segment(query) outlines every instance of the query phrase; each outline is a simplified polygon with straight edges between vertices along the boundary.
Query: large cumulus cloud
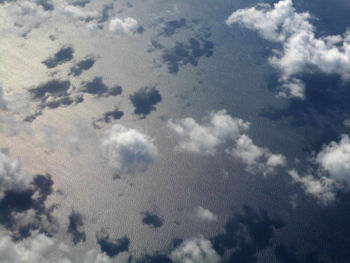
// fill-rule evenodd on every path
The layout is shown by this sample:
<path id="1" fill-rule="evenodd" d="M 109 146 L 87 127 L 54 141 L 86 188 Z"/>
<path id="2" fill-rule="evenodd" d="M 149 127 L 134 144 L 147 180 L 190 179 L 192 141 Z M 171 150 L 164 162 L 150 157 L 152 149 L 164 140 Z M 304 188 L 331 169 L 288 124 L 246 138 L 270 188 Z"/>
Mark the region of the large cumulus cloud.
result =
<path id="1" fill-rule="evenodd" d="M 153 138 L 139 131 L 119 124 L 115 124 L 110 128 L 105 131 L 102 137 L 102 147 L 108 159 L 110 166 L 120 173 L 130 173 L 140 171 L 145 171 L 149 165 L 153 163 L 156 159 L 158 151 Z"/>
<path id="2" fill-rule="evenodd" d="M 338 74 L 345 80 L 349 80 L 350 76 L 350 31 L 346 31 L 343 35 L 316 36 L 314 27 L 310 22 L 311 16 L 308 12 L 298 13 L 293 6 L 292 0 L 282 0 L 275 3 L 273 7 L 268 4 L 260 4 L 254 7 L 238 10 L 232 13 L 226 21 L 228 25 L 238 23 L 247 28 L 255 30 L 264 38 L 267 40 L 281 43 L 283 47 L 282 51 L 276 52 L 269 60 L 272 65 L 279 71 L 281 75 L 280 79 L 281 89 L 280 95 L 304 98 L 304 83 L 297 77 L 302 73 L 316 69 L 328 74 Z"/>

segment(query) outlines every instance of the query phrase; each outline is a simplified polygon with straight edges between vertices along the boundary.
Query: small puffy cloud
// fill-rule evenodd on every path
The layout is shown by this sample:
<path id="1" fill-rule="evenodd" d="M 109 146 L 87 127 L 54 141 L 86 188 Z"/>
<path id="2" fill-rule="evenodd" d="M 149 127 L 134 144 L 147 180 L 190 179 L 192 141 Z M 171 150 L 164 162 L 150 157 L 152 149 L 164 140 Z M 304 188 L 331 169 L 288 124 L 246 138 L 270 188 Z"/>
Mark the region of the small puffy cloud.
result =
<path id="1" fill-rule="evenodd" d="M 259 147 L 260 146 L 255 145 L 251 138 L 244 134 L 236 141 L 236 146 L 229 153 L 234 157 L 244 162 L 247 166 L 247 170 L 253 172 L 262 172 L 263 174 L 272 173 L 276 167 L 280 166 L 284 166 L 286 164 L 286 160 L 284 156 L 280 154 L 272 154 L 268 149 Z"/>
<path id="2" fill-rule="evenodd" d="M 210 210 L 206 209 L 201 206 L 198 206 L 195 210 L 195 216 L 200 219 L 204 221 L 211 222 L 217 221 L 218 219 L 216 215 L 212 212 Z"/>
<path id="3" fill-rule="evenodd" d="M 109 25 L 109 31 L 117 35 L 132 35 L 136 34 L 139 28 L 139 26 L 138 22 L 134 18 L 128 17 L 124 19 L 115 18 L 110 20 Z"/>
<path id="4" fill-rule="evenodd" d="M 304 84 L 297 76 L 299 74 L 307 72 L 315 68 L 327 74 L 338 74 L 345 80 L 350 80 L 350 31 L 345 32 L 343 35 L 315 36 L 315 29 L 309 21 L 312 17 L 308 12 L 298 13 L 293 6 L 292 0 L 281 0 L 272 6 L 268 4 L 260 4 L 254 7 L 238 10 L 232 13 L 225 23 L 231 25 L 236 22 L 249 29 L 255 30 L 264 38 L 270 41 L 282 43 L 283 49 L 281 52 L 276 52 L 269 60 L 272 65 L 279 71 L 281 75 L 280 79 L 281 89 L 280 95 L 285 96 L 304 98 Z"/>
<path id="5" fill-rule="evenodd" d="M 220 257 L 213 248 L 211 242 L 208 240 L 200 237 L 189 240 L 184 241 L 181 245 L 171 252 L 170 256 L 171 260 L 175 263 L 216 263 L 220 262 Z"/>
<path id="6" fill-rule="evenodd" d="M 220 111 L 210 113 L 209 118 L 203 120 L 203 124 L 199 124 L 193 118 L 187 118 L 175 121 L 169 119 L 168 126 L 178 134 L 181 140 L 180 144 L 176 148 L 180 150 L 207 155 L 214 155 L 219 145 L 223 144 L 228 141 L 237 139 L 243 131 L 247 130 L 249 126 L 249 123 L 237 118 L 233 118 L 226 113 L 225 109 Z"/>
<path id="7" fill-rule="evenodd" d="M 129 173 L 141 171 L 145 171 L 151 163 L 155 162 L 158 152 L 158 151 L 153 138 L 134 129 L 125 127 L 124 125 L 116 124 L 104 131 L 102 138 L 102 148 L 105 153 L 111 167 L 115 168 L 118 173 Z"/>

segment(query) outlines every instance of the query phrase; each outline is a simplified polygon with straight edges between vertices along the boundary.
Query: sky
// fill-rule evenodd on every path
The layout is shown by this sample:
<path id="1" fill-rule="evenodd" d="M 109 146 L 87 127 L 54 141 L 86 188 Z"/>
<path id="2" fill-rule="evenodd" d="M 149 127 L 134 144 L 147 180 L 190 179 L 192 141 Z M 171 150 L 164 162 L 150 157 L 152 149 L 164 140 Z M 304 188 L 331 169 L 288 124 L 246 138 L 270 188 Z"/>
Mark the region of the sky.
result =
<path id="1" fill-rule="evenodd" d="M 0 0 L 0 263 L 108 263 L 112 262 L 159 263 L 309 263 L 350 262 L 349 200 L 350 194 L 350 2 L 346 0 L 325 1 L 283 0 L 216 0 L 210 1 L 180 0 Z"/>

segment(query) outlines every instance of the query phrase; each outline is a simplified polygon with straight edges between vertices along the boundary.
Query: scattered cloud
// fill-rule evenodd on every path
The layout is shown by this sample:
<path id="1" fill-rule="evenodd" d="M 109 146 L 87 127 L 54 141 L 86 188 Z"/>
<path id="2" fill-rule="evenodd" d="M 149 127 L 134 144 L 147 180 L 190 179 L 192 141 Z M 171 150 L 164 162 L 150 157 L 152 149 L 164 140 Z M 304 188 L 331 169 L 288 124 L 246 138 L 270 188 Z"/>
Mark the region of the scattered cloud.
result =
<path id="1" fill-rule="evenodd" d="M 177 120 L 170 119 L 168 122 L 168 127 L 175 131 L 180 138 L 180 143 L 175 149 L 206 155 L 215 155 L 218 147 L 228 141 L 238 139 L 243 131 L 246 131 L 249 127 L 249 123 L 237 118 L 233 118 L 227 114 L 226 110 L 220 110 L 222 111 L 212 112 L 208 116 L 202 120 L 203 124 L 197 123 L 193 118 L 188 118 Z"/>
<path id="2" fill-rule="evenodd" d="M 348 135 L 343 134 L 338 142 L 333 141 L 326 145 L 324 145 L 322 149 L 313 160 L 313 165 L 317 167 L 312 170 L 312 174 L 308 174 L 305 176 L 300 176 L 296 170 L 289 171 L 289 174 L 296 183 L 300 183 L 306 193 L 314 197 L 322 204 L 327 205 L 332 203 L 336 200 L 337 191 L 346 192 L 350 191 L 350 139 Z"/>
<path id="3" fill-rule="evenodd" d="M 312 72 L 316 69 L 328 74 L 338 74 L 345 80 L 349 80 L 350 76 L 350 32 L 348 31 L 342 35 L 316 36 L 314 27 L 310 22 L 312 17 L 309 12 L 298 13 L 293 6 L 292 0 L 281 0 L 272 6 L 264 3 L 254 7 L 238 10 L 232 13 L 226 22 L 229 26 L 237 22 L 246 28 L 256 30 L 264 38 L 269 41 L 282 43 L 283 47 L 282 51 L 276 51 L 269 61 L 281 74 L 280 80 L 281 86 L 280 95 L 284 96 L 304 98 L 304 83 L 300 80 L 298 76 L 306 72 Z"/>
<path id="4" fill-rule="evenodd" d="M 210 210 L 206 209 L 201 206 L 198 206 L 195 210 L 195 216 L 201 220 L 209 222 L 213 222 L 218 221 L 218 217 L 212 212 Z"/>
<path id="5" fill-rule="evenodd" d="M 102 138 L 102 147 L 108 160 L 110 166 L 116 169 L 117 172 L 122 173 L 129 173 L 145 171 L 151 163 L 155 162 L 158 152 L 158 151 L 153 138 L 134 129 L 125 127 L 124 125 L 116 124 L 104 131 Z"/>
<path id="6" fill-rule="evenodd" d="M 228 155 L 240 160 L 247 165 L 247 171 L 266 174 L 274 172 L 275 167 L 286 165 L 286 160 L 284 156 L 280 154 L 272 154 L 268 149 L 262 148 L 254 144 L 251 138 L 244 134 L 248 129 L 250 125 L 249 123 L 237 118 L 233 118 L 227 114 L 225 110 L 215 112 L 211 112 L 202 122 L 202 124 L 198 123 L 192 118 L 187 118 L 175 121 L 169 119 L 168 126 L 180 137 L 180 142 L 176 147 L 177 150 L 184 151 L 206 155 L 215 155 L 219 146 L 224 146 L 229 142 L 234 142 L 234 147 L 225 151 Z"/>
<path id="7" fill-rule="evenodd" d="M 337 190 L 333 180 L 328 177 L 322 175 L 317 177 L 309 174 L 305 176 L 301 177 L 298 172 L 294 170 L 287 171 L 292 178 L 295 183 L 299 183 L 302 187 L 305 192 L 310 195 L 315 197 L 320 203 L 326 205 L 331 203 L 335 201 L 336 197 L 336 192 Z"/>
<path id="8" fill-rule="evenodd" d="M 253 172 L 261 172 L 264 174 L 273 173 L 275 168 L 279 166 L 286 166 L 286 159 L 283 155 L 279 154 L 272 154 L 268 149 L 259 147 L 260 146 L 255 145 L 251 138 L 244 134 L 236 141 L 236 147 L 229 151 L 232 156 L 244 162 L 247 166 L 247 170 Z"/>

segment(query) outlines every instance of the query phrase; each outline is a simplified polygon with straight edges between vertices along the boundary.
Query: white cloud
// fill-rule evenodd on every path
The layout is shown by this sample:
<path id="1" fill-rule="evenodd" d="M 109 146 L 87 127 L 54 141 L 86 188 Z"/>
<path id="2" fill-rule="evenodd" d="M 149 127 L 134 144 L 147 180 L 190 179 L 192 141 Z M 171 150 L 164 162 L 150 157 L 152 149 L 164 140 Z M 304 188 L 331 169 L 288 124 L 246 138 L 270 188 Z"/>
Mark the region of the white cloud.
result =
<path id="1" fill-rule="evenodd" d="M 5 95 L 3 91 L 2 85 L 0 83 L 0 131 L 10 136 L 15 135 L 21 130 L 25 131 L 27 134 L 31 134 L 30 124 L 26 122 L 20 121 L 15 115 L 23 113 L 28 112 L 29 108 L 28 97 L 26 94 L 19 94 Z"/>
<path id="2" fill-rule="evenodd" d="M 117 35 L 132 35 L 136 33 L 139 26 L 137 20 L 133 19 L 135 18 L 128 17 L 124 19 L 115 18 L 109 21 L 109 31 Z"/>
<path id="3" fill-rule="evenodd" d="M 184 241 L 180 246 L 171 252 L 170 256 L 171 260 L 175 263 L 217 263 L 220 261 L 220 257 L 212 247 L 212 245 L 210 241 L 200 237 L 189 240 Z"/>
<path id="4" fill-rule="evenodd" d="M 177 150 L 180 150 L 207 155 L 214 155 L 219 145 L 221 145 L 230 140 L 234 140 L 238 138 L 242 132 L 248 129 L 249 123 L 237 118 L 233 118 L 226 113 L 225 109 L 220 111 L 210 113 L 209 118 L 204 119 L 202 124 L 197 123 L 194 119 L 190 118 L 181 119 L 177 121 L 169 120 L 168 126 L 180 136 L 181 140 L 180 144 L 177 146 Z"/>
<path id="5" fill-rule="evenodd" d="M 69 3 L 72 1 L 60 0 L 54 0 L 50 3 L 54 6 L 52 9 L 45 10 L 42 5 L 38 4 L 36 0 L 23 0 L 21 1 L 14 1 L 10 3 L 7 8 L 9 14 L 14 20 L 15 25 L 20 28 L 20 33 L 25 34 L 29 33 L 32 29 L 37 28 L 42 24 L 47 21 L 55 20 L 58 22 L 62 20 L 62 19 L 66 20 L 68 16 L 73 21 L 79 21 L 85 23 L 88 28 L 93 24 L 93 20 L 96 20 L 102 16 L 98 11 L 92 10 L 86 10 L 86 8 L 78 7 Z"/>
<path id="6" fill-rule="evenodd" d="M 70 250 L 68 246 L 62 243 L 58 243 L 55 239 L 46 236 L 42 234 L 38 234 L 33 237 L 28 238 L 21 241 L 15 242 L 8 236 L 0 233 L 0 261 L 3 263 L 72 263 L 80 262 L 85 263 L 110 263 L 113 261 L 104 254 L 99 253 L 93 250 L 86 252 L 75 253 Z"/>
<path id="7" fill-rule="evenodd" d="M 233 148 L 225 150 L 229 155 L 244 162 L 247 166 L 247 171 L 265 174 L 272 173 L 277 166 L 283 166 L 287 163 L 284 156 L 280 154 L 273 154 L 267 149 L 257 146 L 248 135 L 244 134 L 248 129 L 251 124 L 237 118 L 233 118 L 223 110 L 216 112 L 211 112 L 208 117 L 203 120 L 201 125 L 191 118 L 187 118 L 175 121 L 169 120 L 168 125 L 180 138 L 180 142 L 176 147 L 177 150 L 190 152 L 205 155 L 215 155 L 219 146 L 229 142 L 234 144 Z"/>
<path id="8" fill-rule="evenodd" d="M 284 156 L 280 154 L 272 154 L 268 149 L 259 147 L 260 146 L 255 145 L 251 138 L 244 134 L 236 141 L 236 146 L 229 152 L 232 156 L 244 162 L 247 166 L 247 170 L 251 172 L 261 172 L 264 174 L 272 173 L 276 167 L 281 166 L 286 166 L 286 160 Z"/>
<path id="9" fill-rule="evenodd" d="M 295 170 L 291 170 L 287 172 L 292 178 L 295 183 L 300 183 L 304 191 L 308 194 L 316 198 L 319 203 L 326 205 L 331 203 L 335 200 L 336 196 L 336 188 L 334 180 L 325 176 L 315 177 L 311 175 L 307 175 L 302 178 Z"/>
<path id="10" fill-rule="evenodd" d="M 16 26 L 21 27 L 21 34 L 25 34 L 29 32 L 34 28 L 38 27 L 45 21 L 50 18 L 51 11 L 44 10 L 42 6 L 39 5 L 32 0 L 23 0 L 21 1 L 15 1 L 8 6 L 8 14 L 13 17 Z"/>
<path id="11" fill-rule="evenodd" d="M 27 173 L 21 169 L 21 164 L 19 160 L 12 160 L 4 153 L 0 152 L 0 201 L 4 196 L 5 192 L 11 190 L 18 191 L 22 191 L 30 189 L 33 187 L 31 184 L 33 177 L 31 174 Z"/>
<path id="12" fill-rule="evenodd" d="M 234 23 L 238 23 L 247 28 L 257 30 L 260 35 L 267 40 L 282 43 L 283 47 L 282 52 L 275 52 L 275 55 L 270 58 L 270 62 L 281 74 L 281 90 L 280 95 L 304 98 L 304 85 L 296 76 L 309 70 L 315 68 L 327 74 L 338 74 L 345 80 L 350 80 L 350 31 L 345 32 L 342 36 L 338 35 L 316 37 L 314 28 L 310 22 L 311 16 L 308 12 L 300 13 L 296 12 L 292 0 L 281 0 L 272 7 L 268 4 L 260 4 L 254 7 L 238 10 L 232 13 L 226 22 L 229 26 Z"/>
<path id="13" fill-rule="evenodd" d="M 335 142 L 333 141 L 323 147 L 323 148 L 317 155 L 314 161 L 318 168 L 313 170 L 313 175 L 307 175 L 302 177 L 294 170 L 288 172 L 294 181 L 301 184 L 305 192 L 317 198 L 320 203 L 329 204 L 336 200 L 337 191 L 350 192 L 350 139 L 348 135 L 342 135 L 339 142 Z"/>
<path id="14" fill-rule="evenodd" d="M 348 135 L 342 135 L 341 139 L 338 143 L 333 141 L 324 147 L 320 153 L 316 156 L 316 162 L 323 170 L 327 171 L 331 178 L 336 181 L 343 184 L 348 189 L 350 189 L 350 139 Z"/>
<path id="15" fill-rule="evenodd" d="M 109 161 L 109 165 L 121 173 L 130 173 L 140 171 L 145 171 L 149 165 L 153 163 L 156 159 L 158 152 L 157 148 L 154 143 L 154 139 L 149 136 L 138 131 L 119 124 L 115 124 L 110 128 L 105 131 L 102 137 L 102 147 Z"/>
<path id="16" fill-rule="evenodd" d="M 210 210 L 206 209 L 201 206 L 198 206 L 195 210 L 195 216 L 204 221 L 213 222 L 218 220 L 217 216 L 212 212 Z"/>
<path id="17" fill-rule="evenodd" d="M 99 17 L 100 16 L 99 12 L 95 11 L 91 11 L 85 10 L 82 8 L 75 6 L 71 4 L 65 0 L 55 0 L 55 7 L 58 11 L 59 12 L 66 16 L 81 19 L 95 19 Z"/>

